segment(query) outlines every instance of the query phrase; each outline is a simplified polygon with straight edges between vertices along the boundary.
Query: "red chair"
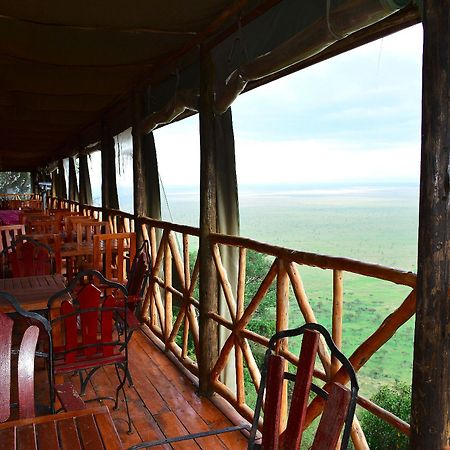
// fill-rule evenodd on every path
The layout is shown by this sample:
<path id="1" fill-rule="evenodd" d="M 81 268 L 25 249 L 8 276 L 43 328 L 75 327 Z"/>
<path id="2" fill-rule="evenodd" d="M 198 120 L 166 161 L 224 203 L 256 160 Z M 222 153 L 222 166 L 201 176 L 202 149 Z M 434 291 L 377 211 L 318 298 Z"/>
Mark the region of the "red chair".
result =
<path id="1" fill-rule="evenodd" d="M 120 324 L 122 333 L 117 331 L 116 316 L 122 316 L 126 318 L 129 313 L 126 288 L 118 283 L 107 281 L 99 271 L 85 271 L 78 274 L 71 282 L 68 287 L 52 296 L 49 300 L 48 305 L 49 310 L 53 308 L 55 302 L 60 303 L 60 315 L 51 319 L 52 330 L 58 329 L 62 341 L 60 345 L 53 345 L 53 369 L 54 377 L 68 373 L 79 372 L 81 386 L 80 393 L 84 397 L 87 384 L 98 369 L 104 366 L 115 365 L 118 383 L 114 397 L 98 397 L 87 401 L 109 399 L 115 402 L 114 406 L 117 410 L 119 392 L 122 390 L 124 396 L 128 418 L 129 432 L 131 432 L 131 422 L 126 394 L 124 387 L 128 374 L 128 345 L 129 337 L 127 320 Z M 123 301 L 119 307 L 113 294 L 104 296 L 97 285 L 103 286 L 110 292 L 115 291 L 120 293 Z M 66 300 L 69 294 L 72 301 Z M 122 370 L 123 376 L 119 375 Z M 85 370 L 87 375 L 83 376 Z"/>
<path id="2" fill-rule="evenodd" d="M 35 323 L 27 327 L 24 332 L 19 330 L 22 323 L 17 331 L 14 326 L 17 321 L 5 314 L 0 312 L 0 422 L 4 422 L 10 418 L 14 408 L 18 406 L 18 419 L 35 417 L 34 370 L 36 357 L 43 357 L 49 359 L 48 368 L 52 365 L 50 352 L 35 352 L 41 329 L 49 339 L 48 343 L 51 345 L 50 327 L 48 320 L 36 313 L 24 311 L 19 305 L 16 299 L 8 293 L 0 291 L 0 298 L 10 303 L 15 309 L 18 317 L 22 316 Z M 13 335 L 17 336 L 20 332 L 22 336 L 18 350 L 13 347 Z M 17 385 L 17 399 L 12 399 L 11 393 L 12 387 Z M 52 410 L 51 395 L 46 409 Z M 53 384 L 49 370 L 49 382 L 51 390 Z M 17 368 L 12 370 L 13 362 L 17 364 Z"/>
<path id="3" fill-rule="evenodd" d="M 137 254 L 134 259 L 129 273 L 126 287 L 128 294 L 128 303 L 129 309 L 133 312 L 140 309 L 139 307 L 143 299 L 148 279 L 150 275 L 151 263 L 148 240 L 144 240 L 143 244 L 138 250 Z"/>
<path id="4" fill-rule="evenodd" d="M 5 249 L 2 253 L 2 258 L 6 261 L 5 265 L 9 270 L 9 274 L 13 277 L 19 277 L 43 275 L 50 275 L 55 273 L 55 256 L 53 250 L 47 245 L 32 238 L 19 236 L 17 240 L 13 242 L 12 246 Z"/>
<path id="5" fill-rule="evenodd" d="M 311 394 L 319 395 L 327 400 L 314 439 L 311 450 L 335 449 L 338 444 L 342 429 L 345 425 L 339 449 L 343 450 L 347 448 L 359 389 L 355 373 L 353 368 L 348 360 L 335 345 L 329 333 L 322 325 L 310 323 L 298 328 L 277 333 L 271 338 L 266 352 L 264 365 L 249 442 L 249 449 L 261 448 L 262 450 L 293 449 L 300 448 L 308 403 Z M 312 380 L 317 354 L 320 335 L 323 335 L 332 355 L 339 360 L 349 376 L 351 384 L 350 390 L 338 383 L 332 382 L 327 384 L 327 391 L 313 384 Z M 274 353 L 277 344 L 281 339 L 294 337 L 303 334 L 303 338 L 297 371 L 295 375 L 285 371 L 287 362 L 283 356 Z M 283 384 L 285 379 L 295 381 L 289 412 L 286 429 L 280 434 L 280 414 L 282 402 Z M 263 401 L 265 394 L 265 412 L 261 446 L 255 443 L 256 433 Z"/>
<path id="6" fill-rule="evenodd" d="M 337 348 L 327 330 L 319 324 L 310 323 L 298 328 L 279 332 L 270 339 L 264 362 L 253 422 L 251 428 L 244 424 L 231 427 L 149 442 L 144 442 L 131 446 L 128 450 L 147 448 L 244 429 L 249 430 L 248 450 L 288 450 L 300 448 L 307 406 L 311 395 L 316 394 L 326 399 L 325 406 L 311 449 L 316 450 L 335 450 L 344 425 L 340 448 L 342 450 L 347 448 L 357 400 L 358 386 L 355 373 L 349 361 Z M 312 380 L 320 335 L 323 335 L 333 356 L 337 358 L 348 373 L 351 384 L 350 390 L 339 384 L 332 381 L 321 388 L 312 383 Z M 277 344 L 281 339 L 293 337 L 303 335 L 300 357 L 296 374 L 286 372 L 287 362 L 281 355 L 274 354 Z M 280 425 L 284 380 L 295 381 L 288 417 L 286 430 L 280 434 Z M 264 419 L 262 434 L 262 442 L 257 442 L 257 432 L 264 398 L 265 398 Z"/>

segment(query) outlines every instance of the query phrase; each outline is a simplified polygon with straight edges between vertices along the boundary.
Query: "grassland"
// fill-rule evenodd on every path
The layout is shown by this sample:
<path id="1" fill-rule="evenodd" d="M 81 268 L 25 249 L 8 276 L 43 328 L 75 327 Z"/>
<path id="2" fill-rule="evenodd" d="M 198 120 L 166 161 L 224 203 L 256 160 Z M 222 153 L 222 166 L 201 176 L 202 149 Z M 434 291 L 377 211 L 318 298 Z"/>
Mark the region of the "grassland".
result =
<path id="1" fill-rule="evenodd" d="M 294 249 L 337 256 L 343 256 L 411 271 L 416 270 L 418 199 L 417 187 L 410 185 L 380 185 L 371 187 L 359 186 L 337 186 L 305 187 L 291 186 L 275 187 L 241 188 L 240 202 L 241 222 L 241 234 L 254 239 Z M 344 353 L 349 354 L 379 327 L 387 315 L 397 308 L 411 289 L 357 275 L 344 274 Z M 401 328 L 387 344 L 369 360 L 360 373 L 363 395 L 371 396 L 379 385 L 399 380 L 409 383 L 411 379 L 413 340 L 413 320 Z M 329 328 L 331 321 L 332 273 L 317 268 L 299 267 L 308 296 L 319 321 Z M 186 192 L 168 194 L 173 222 L 196 225 L 198 221 L 198 208 L 197 197 Z M 294 300 L 291 300 L 290 325 L 294 326 L 303 323 Z"/>

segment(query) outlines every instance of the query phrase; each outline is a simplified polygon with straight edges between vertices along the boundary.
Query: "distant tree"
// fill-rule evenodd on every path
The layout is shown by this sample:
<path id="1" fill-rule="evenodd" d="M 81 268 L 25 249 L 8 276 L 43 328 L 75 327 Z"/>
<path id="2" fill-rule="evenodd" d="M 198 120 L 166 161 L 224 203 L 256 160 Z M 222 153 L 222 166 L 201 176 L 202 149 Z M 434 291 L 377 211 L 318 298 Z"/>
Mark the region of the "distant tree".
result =
<path id="1" fill-rule="evenodd" d="M 31 193 L 31 178 L 29 172 L 0 172 L 0 193 L 14 193 L 12 194 Z"/>
<path id="2" fill-rule="evenodd" d="M 368 412 L 364 411 L 361 415 L 361 424 L 365 434 L 368 443 L 371 450 L 377 450 L 394 449 L 407 450 L 409 447 L 409 438 L 396 429 L 376 416 Z M 393 385 L 385 385 L 380 388 L 371 400 L 381 407 L 391 412 L 401 419 L 409 423 L 410 419 L 411 399 L 411 386 L 398 382 Z"/>

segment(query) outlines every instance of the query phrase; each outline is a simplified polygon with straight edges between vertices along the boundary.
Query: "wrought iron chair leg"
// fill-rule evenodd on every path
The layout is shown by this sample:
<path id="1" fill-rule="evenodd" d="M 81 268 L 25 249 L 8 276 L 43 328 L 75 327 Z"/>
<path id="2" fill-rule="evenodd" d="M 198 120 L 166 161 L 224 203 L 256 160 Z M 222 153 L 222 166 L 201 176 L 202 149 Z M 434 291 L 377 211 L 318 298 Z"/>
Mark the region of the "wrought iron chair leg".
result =
<path id="1" fill-rule="evenodd" d="M 81 371 L 79 372 L 80 380 L 80 395 L 83 396 L 85 395 L 86 388 L 88 383 L 89 382 L 93 375 L 100 367 L 95 367 L 89 372 L 83 382 Z"/>
<path id="2" fill-rule="evenodd" d="M 127 416 L 128 422 L 128 434 L 132 434 L 131 419 L 129 411 L 128 399 L 125 390 L 125 385 L 127 377 L 128 368 L 121 365 L 115 364 L 115 368 L 117 377 L 120 383 L 116 390 L 116 394 L 114 410 L 118 410 L 118 396 L 121 389 L 124 397 Z M 124 376 L 122 380 L 119 372 L 119 367 L 124 371 Z"/>

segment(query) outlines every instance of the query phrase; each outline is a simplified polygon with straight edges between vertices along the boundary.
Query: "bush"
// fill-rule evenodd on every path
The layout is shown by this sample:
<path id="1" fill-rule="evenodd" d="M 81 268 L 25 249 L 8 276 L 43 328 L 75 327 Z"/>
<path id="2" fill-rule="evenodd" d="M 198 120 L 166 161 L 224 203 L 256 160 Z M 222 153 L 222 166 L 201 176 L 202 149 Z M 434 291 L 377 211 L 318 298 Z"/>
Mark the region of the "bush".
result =
<path id="1" fill-rule="evenodd" d="M 409 449 L 409 438 L 390 425 L 369 412 L 365 411 L 361 415 L 361 423 L 371 450 Z M 403 383 L 398 382 L 393 385 L 388 385 L 382 386 L 372 398 L 372 401 L 381 407 L 391 412 L 406 422 L 410 423 L 411 395 L 411 387 Z"/>

